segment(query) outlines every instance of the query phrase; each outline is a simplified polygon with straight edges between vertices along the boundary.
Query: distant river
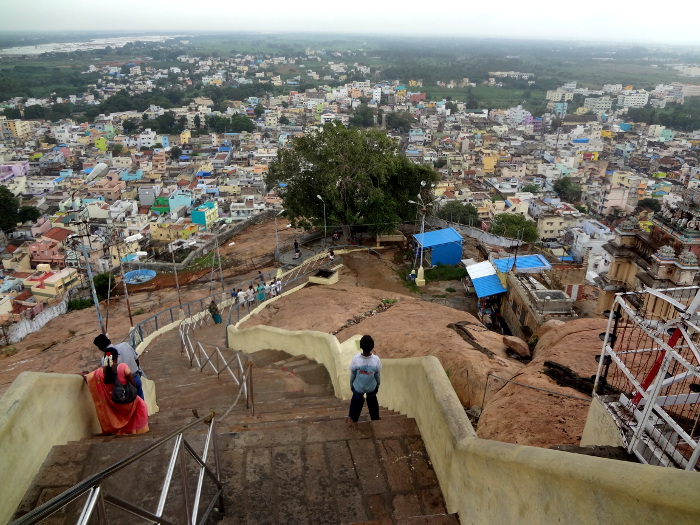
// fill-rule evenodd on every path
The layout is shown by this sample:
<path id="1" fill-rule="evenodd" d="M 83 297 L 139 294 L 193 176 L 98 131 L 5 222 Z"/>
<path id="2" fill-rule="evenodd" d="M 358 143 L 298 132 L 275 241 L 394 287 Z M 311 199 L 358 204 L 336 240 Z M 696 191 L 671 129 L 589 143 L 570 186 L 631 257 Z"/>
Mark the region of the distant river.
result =
<path id="1" fill-rule="evenodd" d="M 133 36 L 93 39 L 81 42 L 70 42 L 42 44 L 34 46 L 24 46 L 0 49 L 0 55 L 8 56 L 31 55 L 38 55 L 44 53 L 67 52 L 72 52 L 80 50 L 88 50 L 103 49 L 109 46 L 117 48 L 122 47 L 127 43 L 139 41 L 146 42 L 162 42 L 172 38 L 180 38 L 181 36 L 167 35 L 169 36 Z"/>

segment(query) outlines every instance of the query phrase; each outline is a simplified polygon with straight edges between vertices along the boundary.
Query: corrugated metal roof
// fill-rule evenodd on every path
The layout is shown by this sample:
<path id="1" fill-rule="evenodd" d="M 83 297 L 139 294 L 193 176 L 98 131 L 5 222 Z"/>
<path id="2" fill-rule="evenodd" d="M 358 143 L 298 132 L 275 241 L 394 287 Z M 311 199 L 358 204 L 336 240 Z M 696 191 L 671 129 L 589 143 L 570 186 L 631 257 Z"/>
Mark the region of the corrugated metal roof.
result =
<path id="1" fill-rule="evenodd" d="M 495 269 L 490 261 L 484 261 L 479 263 L 473 264 L 467 267 L 466 269 L 469 276 L 472 280 L 480 278 L 486 276 L 491 275 L 495 275 L 496 273 Z"/>
<path id="2" fill-rule="evenodd" d="M 426 249 L 436 246 L 452 243 L 461 243 L 463 239 L 459 233 L 453 228 L 447 228 L 430 232 L 426 232 L 423 234 L 418 234 L 414 236 L 418 243 Z"/>
<path id="3" fill-rule="evenodd" d="M 502 285 L 497 275 L 490 275 L 479 278 L 472 281 L 478 298 L 507 292 L 506 290 Z"/>
<path id="4" fill-rule="evenodd" d="M 535 254 L 533 255 L 527 255 L 517 256 L 516 270 L 526 273 L 532 273 L 539 271 L 547 270 L 551 269 L 551 264 L 541 255 Z M 514 257 L 507 257 L 509 258 L 495 259 L 494 258 L 493 263 L 500 272 L 505 273 L 511 269 L 516 258 Z"/>

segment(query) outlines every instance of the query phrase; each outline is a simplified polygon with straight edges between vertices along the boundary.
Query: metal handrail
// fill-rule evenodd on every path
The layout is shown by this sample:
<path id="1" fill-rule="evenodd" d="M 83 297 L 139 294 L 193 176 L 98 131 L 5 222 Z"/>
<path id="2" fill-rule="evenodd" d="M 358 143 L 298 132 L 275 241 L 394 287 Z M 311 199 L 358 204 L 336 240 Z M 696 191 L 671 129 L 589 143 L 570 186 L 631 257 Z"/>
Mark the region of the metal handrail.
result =
<path id="1" fill-rule="evenodd" d="M 105 502 L 124 509 L 133 514 L 158 523 L 171 523 L 161 517 L 163 512 L 176 462 L 180 458 L 187 525 L 196 523 L 198 504 L 205 473 L 216 483 L 217 491 L 200 522 L 205 520 L 214 508 L 213 502 L 219 499 L 219 507 L 223 512 L 223 486 L 221 482 L 219 456 L 216 440 L 215 423 L 215 414 L 212 410 L 209 415 L 202 420 L 198 419 L 166 435 L 147 447 L 121 460 L 109 467 L 87 478 L 45 503 L 10 523 L 10 525 L 32 525 L 38 523 L 85 494 L 89 494 L 78 523 L 87 523 L 93 512 L 97 510 L 98 524 L 106 523 L 104 508 Z M 173 438 L 177 438 L 161 492 L 158 507 L 155 513 L 151 513 L 132 504 L 110 495 L 103 495 L 100 485 L 108 478 L 164 445 Z M 194 504 L 190 514 L 190 506 L 185 475 L 184 454 L 185 449 L 199 465 L 199 476 Z M 183 437 L 184 432 L 200 423 L 208 424 L 209 428 L 201 459 Z M 206 462 L 210 441 L 213 441 L 215 468 L 214 473 L 206 466 Z"/>

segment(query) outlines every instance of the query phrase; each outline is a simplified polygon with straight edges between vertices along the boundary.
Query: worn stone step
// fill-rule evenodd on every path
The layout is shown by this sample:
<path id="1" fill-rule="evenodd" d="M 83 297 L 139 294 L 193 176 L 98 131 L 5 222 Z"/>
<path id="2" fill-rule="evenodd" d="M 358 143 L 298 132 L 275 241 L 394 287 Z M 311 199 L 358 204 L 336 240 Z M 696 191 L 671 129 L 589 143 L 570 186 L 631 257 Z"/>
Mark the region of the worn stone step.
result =
<path id="1" fill-rule="evenodd" d="M 434 514 L 436 515 L 420 516 L 415 516 L 407 518 L 403 518 L 402 521 L 405 525 L 459 525 L 459 520 L 456 514 Z"/>
<path id="2" fill-rule="evenodd" d="M 277 361 L 268 366 L 274 368 L 280 368 L 287 365 L 287 364 L 295 362 L 295 361 L 308 360 L 307 356 L 301 354 L 296 356 L 290 356 L 278 361 Z"/>

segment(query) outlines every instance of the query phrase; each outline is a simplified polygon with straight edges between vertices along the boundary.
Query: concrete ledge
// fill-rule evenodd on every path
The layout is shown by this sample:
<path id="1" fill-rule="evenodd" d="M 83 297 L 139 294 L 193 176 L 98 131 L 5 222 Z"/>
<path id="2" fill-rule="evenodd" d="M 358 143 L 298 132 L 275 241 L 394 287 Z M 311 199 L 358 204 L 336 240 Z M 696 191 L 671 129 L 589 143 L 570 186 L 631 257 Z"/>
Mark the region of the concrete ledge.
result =
<path id="1" fill-rule="evenodd" d="M 88 437 L 101 431 L 92 399 L 87 386 L 80 375 L 70 374 L 53 374 L 30 372 L 22 372 L 0 399 L 0 470 L 3 474 L 3 487 L 0 493 L 0 524 L 8 522 L 52 447 Z"/>

